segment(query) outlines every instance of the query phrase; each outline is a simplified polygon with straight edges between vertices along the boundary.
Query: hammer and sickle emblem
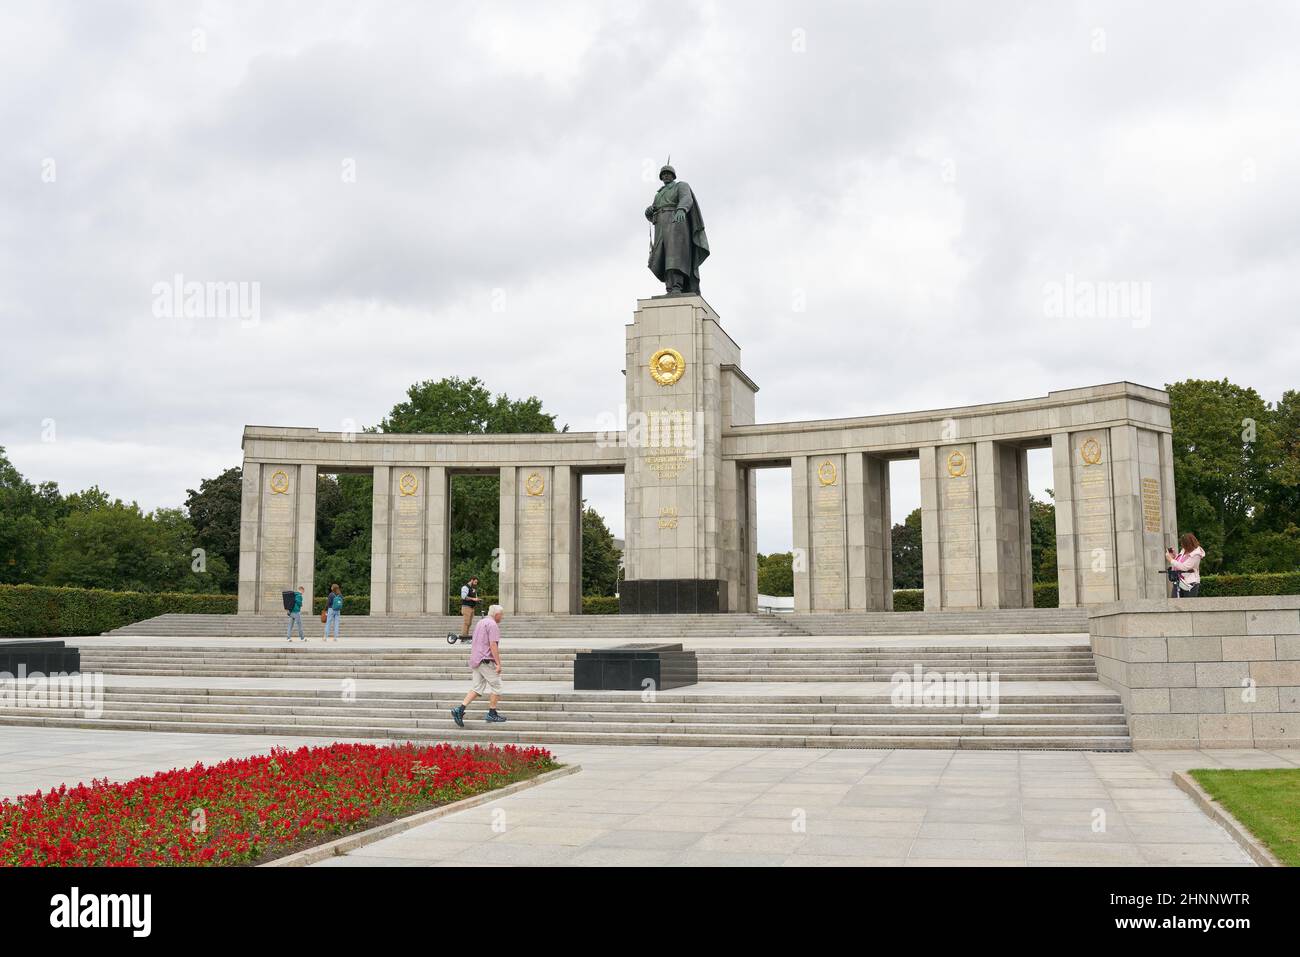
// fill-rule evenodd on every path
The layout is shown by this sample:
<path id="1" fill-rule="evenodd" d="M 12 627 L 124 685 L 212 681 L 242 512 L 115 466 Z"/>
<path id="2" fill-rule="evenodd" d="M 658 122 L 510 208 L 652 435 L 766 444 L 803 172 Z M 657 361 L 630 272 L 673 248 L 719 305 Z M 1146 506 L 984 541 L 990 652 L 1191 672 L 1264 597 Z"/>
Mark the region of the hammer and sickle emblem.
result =
<path id="1" fill-rule="evenodd" d="M 273 494 L 287 494 L 289 487 L 289 478 L 285 471 L 278 470 L 272 474 L 270 481 L 270 489 Z"/>
<path id="2" fill-rule="evenodd" d="M 954 450 L 948 458 L 948 470 L 951 477 L 961 477 L 965 475 L 967 470 L 967 461 L 965 455 L 960 451 Z"/>
<path id="3" fill-rule="evenodd" d="M 837 470 L 835 465 L 831 460 L 827 459 L 822 462 L 818 467 L 817 473 L 819 481 L 822 486 L 830 486 L 835 484 L 837 477 Z"/>
<path id="4" fill-rule="evenodd" d="M 539 496 L 544 492 L 545 484 L 543 477 L 538 472 L 532 472 L 525 481 L 525 491 L 528 496 Z"/>
<path id="5" fill-rule="evenodd" d="M 412 472 L 405 472 L 400 477 L 398 482 L 399 492 L 401 496 L 413 496 L 416 492 L 418 488 L 418 479 Z"/>
<path id="6" fill-rule="evenodd" d="M 1086 464 L 1091 465 L 1099 464 L 1102 458 L 1102 452 L 1100 444 L 1095 438 L 1089 438 L 1082 445 L 1080 450 L 1082 459 Z"/>

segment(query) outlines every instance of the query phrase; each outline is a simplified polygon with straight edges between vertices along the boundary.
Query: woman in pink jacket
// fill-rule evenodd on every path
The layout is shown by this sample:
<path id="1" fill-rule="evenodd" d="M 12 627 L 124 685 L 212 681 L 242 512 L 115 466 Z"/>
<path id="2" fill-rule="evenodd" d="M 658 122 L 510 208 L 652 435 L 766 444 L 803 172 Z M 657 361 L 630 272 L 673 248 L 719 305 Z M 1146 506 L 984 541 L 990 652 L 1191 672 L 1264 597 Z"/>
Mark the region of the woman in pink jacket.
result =
<path id="1" fill-rule="evenodd" d="M 1172 548 L 1167 549 L 1166 556 L 1170 567 L 1180 573 L 1179 580 L 1174 590 L 1174 597 L 1179 598 L 1197 597 L 1200 591 L 1201 583 L 1199 571 L 1200 564 L 1206 553 L 1195 536 L 1190 532 L 1184 534 L 1180 540 L 1180 553 L 1175 555 Z"/>

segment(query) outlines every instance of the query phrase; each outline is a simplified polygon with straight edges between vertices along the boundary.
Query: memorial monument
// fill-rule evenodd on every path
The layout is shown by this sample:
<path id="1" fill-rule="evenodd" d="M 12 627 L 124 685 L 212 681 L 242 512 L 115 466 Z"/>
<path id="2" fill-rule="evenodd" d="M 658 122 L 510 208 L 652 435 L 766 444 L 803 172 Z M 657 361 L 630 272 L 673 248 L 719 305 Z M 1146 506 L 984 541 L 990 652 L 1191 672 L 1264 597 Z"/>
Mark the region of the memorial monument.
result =
<path id="1" fill-rule="evenodd" d="M 454 473 L 499 475 L 499 600 L 509 615 L 580 613 L 582 475 L 621 472 L 625 477 L 625 580 L 619 588 L 624 613 L 702 613 L 757 610 L 755 471 L 788 466 L 792 474 L 795 611 L 852 612 L 893 608 L 889 461 L 919 458 L 925 609 L 1027 608 L 1033 605 L 1027 450 L 1050 447 L 1054 477 L 1059 600 L 1062 607 L 1164 595 L 1163 551 L 1177 537 L 1169 399 L 1164 391 L 1124 382 L 1051 392 L 1043 397 L 911 413 L 759 424 L 754 405 L 759 386 L 743 371 L 741 351 L 700 293 L 700 266 L 710 253 L 695 192 L 666 164 L 646 217 L 654 226 L 648 265 L 666 292 L 638 302 L 625 334 L 626 427 L 611 432 L 509 435 L 439 435 L 327 433 L 315 429 L 245 426 L 239 584 L 239 613 L 279 614 L 281 589 L 301 584 L 313 594 L 316 473 L 350 471 L 374 475 L 371 615 L 445 615 L 449 569 L 449 482 Z"/>

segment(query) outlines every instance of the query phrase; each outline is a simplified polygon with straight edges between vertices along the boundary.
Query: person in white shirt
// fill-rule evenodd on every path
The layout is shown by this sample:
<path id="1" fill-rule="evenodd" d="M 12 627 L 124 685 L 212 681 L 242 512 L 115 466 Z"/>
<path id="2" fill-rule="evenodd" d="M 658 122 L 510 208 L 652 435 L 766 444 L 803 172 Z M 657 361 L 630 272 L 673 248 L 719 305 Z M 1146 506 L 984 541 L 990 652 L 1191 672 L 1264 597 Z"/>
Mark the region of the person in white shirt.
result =
<path id="1" fill-rule="evenodd" d="M 1201 585 L 1199 569 L 1202 560 L 1206 554 L 1195 535 L 1189 532 L 1184 534 L 1179 541 L 1181 550 L 1176 556 L 1172 548 L 1167 548 L 1166 555 L 1170 568 L 1180 573 L 1174 592 L 1174 598 L 1186 598 L 1199 596 Z"/>

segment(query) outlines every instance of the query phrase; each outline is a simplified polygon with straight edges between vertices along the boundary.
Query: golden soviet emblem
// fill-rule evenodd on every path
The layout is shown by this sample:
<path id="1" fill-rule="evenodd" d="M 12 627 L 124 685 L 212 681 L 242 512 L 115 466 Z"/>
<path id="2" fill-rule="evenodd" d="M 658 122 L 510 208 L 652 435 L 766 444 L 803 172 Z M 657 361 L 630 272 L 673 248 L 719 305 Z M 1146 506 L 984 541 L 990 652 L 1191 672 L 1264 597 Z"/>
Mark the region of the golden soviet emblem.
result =
<path id="1" fill-rule="evenodd" d="M 680 352 L 670 347 L 656 351 L 652 356 L 649 365 L 650 372 L 655 382 L 662 386 L 667 386 L 675 383 L 682 377 L 685 367 L 685 361 Z"/>
<path id="2" fill-rule="evenodd" d="M 287 473 L 282 470 L 278 470 L 272 474 L 270 481 L 270 489 L 273 494 L 284 494 L 288 492 L 289 486 L 289 479 Z"/>
<path id="3" fill-rule="evenodd" d="M 1084 462 L 1089 465 L 1095 465 L 1100 463 L 1102 458 L 1102 450 L 1100 444 L 1096 438 L 1088 438 L 1082 445 L 1080 451 L 1081 456 Z"/>
<path id="4" fill-rule="evenodd" d="M 835 484 L 837 477 L 837 470 L 835 465 L 831 460 L 827 459 L 822 462 L 818 467 L 817 474 L 819 482 L 823 486 L 830 486 Z"/>
<path id="5" fill-rule="evenodd" d="M 413 473 L 408 471 L 402 474 L 399 479 L 398 484 L 399 492 L 401 496 L 413 496 L 418 489 L 418 479 Z"/>
<path id="6" fill-rule="evenodd" d="M 952 477 L 961 477 L 966 474 L 968 464 L 966 456 L 960 450 L 954 450 L 949 456 L 947 462 L 948 473 Z"/>
<path id="7" fill-rule="evenodd" d="M 544 492 L 545 484 L 543 477 L 537 472 L 532 472 L 525 481 L 524 485 L 526 494 L 530 496 L 539 496 Z"/>

